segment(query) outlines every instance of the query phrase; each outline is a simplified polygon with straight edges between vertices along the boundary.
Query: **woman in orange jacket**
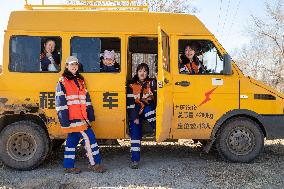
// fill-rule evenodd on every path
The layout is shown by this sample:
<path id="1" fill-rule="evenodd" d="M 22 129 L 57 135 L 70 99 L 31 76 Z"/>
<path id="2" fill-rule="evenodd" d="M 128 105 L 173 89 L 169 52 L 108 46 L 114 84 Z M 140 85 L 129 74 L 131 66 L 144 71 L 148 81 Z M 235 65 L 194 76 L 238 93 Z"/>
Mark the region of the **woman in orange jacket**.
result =
<path id="1" fill-rule="evenodd" d="M 87 156 L 89 160 L 90 164 L 89 168 L 95 172 L 102 173 L 107 170 L 101 165 L 101 157 L 99 151 L 99 149 L 94 132 L 91 128 L 91 122 L 95 121 L 94 111 L 88 91 L 87 91 L 83 76 L 79 74 L 78 69 L 79 63 L 77 58 L 73 56 L 69 56 L 66 61 L 66 67 L 64 72 L 57 85 L 56 90 L 56 108 L 58 116 L 61 126 L 63 132 L 68 134 L 66 141 L 64 156 L 64 164 L 65 172 L 70 173 L 79 173 L 82 171 L 80 169 L 74 167 L 75 159 L 75 153 L 76 147 L 81 139 L 83 138 Z"/>
<path id="2" fill-rule="evenodd" d="M 138 169 L 140 160 L 140 150 L 142 135 L 142 119 L 146 120 L 152 128 L 154 134 L 155 134 L 156 124 L 156 112 L 155 107 L 156 109 L 155 96 L 156 87 L 155 80 L 149 79 L 149 68 L 147 64 L 142 63 L 137 66 L 136 75 L 132 79 L 129 84 L 127 88 L 127 109 L 129 121 L 131 142 L 131 169 Z"/>

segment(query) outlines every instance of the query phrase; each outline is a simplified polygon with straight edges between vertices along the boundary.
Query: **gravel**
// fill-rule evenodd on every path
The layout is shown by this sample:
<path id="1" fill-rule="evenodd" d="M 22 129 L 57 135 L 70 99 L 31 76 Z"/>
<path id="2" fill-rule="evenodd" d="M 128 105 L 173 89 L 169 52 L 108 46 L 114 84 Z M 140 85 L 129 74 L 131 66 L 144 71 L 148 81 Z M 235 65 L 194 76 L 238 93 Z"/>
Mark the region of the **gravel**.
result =
<path id="1" fill-rule="evenodd" d="M 121 147 L 116 147 L 102 146 L 101 151 L 104 163 L 108 169 L 108 172 L 101 174 L 90 172 L 87 167 L 88 163 L 82 148 L 79 148 L 77 153 L 76 166 L 82 169 L 83 172 L 79 175 L 65 174 L 62 167 L 63 157 L 63 147 L 51 155 L 48 160 L 38 168 L 32 171 L 20 171 L 12 170 L 6 167 L 0 162 L 0 189 L 15 188 L 51 188 L 67 189 L 78 188 L 157 188 L 161 189 L 166 188 L 262 188 L 284 188 L 284 140 L 269 140 L 265 142 L 265 148 L 263 153 L 252 163 L 248 164 L 230 163 L 222 161 L 214 151 L 207 154 L 202 152 L 202 147 L 198 144 L 193 144 L 191 140 L 179 140 L 179 142 L 164 143 L 158 144 L 154 142 L 143 142 L 141 166 L 139 170 L 133 170 L 129 168 L 130 155 L 129 150 L 129 141 L 120 140 Z"/>

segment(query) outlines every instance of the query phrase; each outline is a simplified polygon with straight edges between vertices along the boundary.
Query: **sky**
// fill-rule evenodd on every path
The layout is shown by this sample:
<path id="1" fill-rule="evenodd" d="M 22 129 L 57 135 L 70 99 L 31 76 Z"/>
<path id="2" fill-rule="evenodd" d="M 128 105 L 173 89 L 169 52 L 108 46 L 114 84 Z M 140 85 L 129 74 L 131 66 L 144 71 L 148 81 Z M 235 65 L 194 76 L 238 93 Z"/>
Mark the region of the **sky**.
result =
<path id="1" fill-rule="evenodd" d="M 225 49 L 230 53 L 236 51 L 236 49 L 240 48 L 249 41 L 249 38 L 245 31 L 249 25 L 251 20 L 251 15 L 262 17 L 266 16 L 265 15 L 265 0 L 192 0 L 192 4 L 198 9 L 198 13 L 196 15 L 215 36 Z M 25 2 L 24 0 L 0 0 L 0 46 L 3 47 L 4 35 L 4 31 L 7 27 L 7 25 L 10 13 L 15 10 L 23 10 Z M 53 4 L 64 3 L 64 0 L 46 0 L 47 3 Z M 28 2 L 40 4 L 42 0 L 29 0 Z M 0 54 L 0 64 L 2 64 L 3 51 L 1 47 Z"/>

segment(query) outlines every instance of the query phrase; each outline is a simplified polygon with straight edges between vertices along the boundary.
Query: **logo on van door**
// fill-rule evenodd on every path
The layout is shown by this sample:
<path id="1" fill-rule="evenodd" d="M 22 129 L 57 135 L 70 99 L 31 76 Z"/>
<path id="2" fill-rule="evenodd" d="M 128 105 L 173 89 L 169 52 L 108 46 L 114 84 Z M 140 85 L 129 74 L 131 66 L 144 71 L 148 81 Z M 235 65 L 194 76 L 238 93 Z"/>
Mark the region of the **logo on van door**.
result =
<path id="1" fill-rule="evenodd" d="M 209 91 L 205 93 L 205 99 L 200 103 L 199 107 L 211 100 L 210 96 L 211 96 L 214 91 L 218 88 L 218 86 Z"/>
<path id="2" fill-rule="evenodd" d="M 39 95 L 40 102 L 39 106 L 41 107 L 39 108 L 46 109 L 55 109 L 55 92 L 40 92 L 40 97 Z"/>
<path id="3" fill-rule="evenodd" d="M 107 108 L 111 109 L 115 107 L 118 107 L 118 93 L 114 93 L 107 92 L 103 93 L 103 103 L 104 101 L 103 107 L 109 107 Z"/>

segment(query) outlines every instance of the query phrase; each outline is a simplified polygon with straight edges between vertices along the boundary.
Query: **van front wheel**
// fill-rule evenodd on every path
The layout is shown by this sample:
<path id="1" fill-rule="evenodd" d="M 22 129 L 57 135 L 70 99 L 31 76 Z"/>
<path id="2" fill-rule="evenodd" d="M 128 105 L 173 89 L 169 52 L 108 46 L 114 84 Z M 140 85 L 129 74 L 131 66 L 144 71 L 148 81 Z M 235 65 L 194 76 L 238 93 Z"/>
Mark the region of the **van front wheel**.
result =
<path id="1" fill-rule="evenodd" d="M 264 136 L 262 131 L 259 127 L 257 123 L 247 118 L 243 118 L 239 117 L 240 118 L 235 118 L 226 122 L 217 133 L 216 143 L 216 147 L 220 155 L 223 159 L 228 160 L 232 162 L 240 162 L 244 163 L 249 162 L 255 159 L 262 151 L 264 147 Z"/>
<path id="2" fill-rule="evenodd" d="M 49 138 L 47 134 L 43 128 L 35 123 L 31 121 L 19 121 L 6 126 L 0 133 L 0 158 L 3 162 L 3 163 L 9 167 L 21 170 L 30 170 L 35 168 L 42 163 L 47 156 L 49 148 Z"/>

